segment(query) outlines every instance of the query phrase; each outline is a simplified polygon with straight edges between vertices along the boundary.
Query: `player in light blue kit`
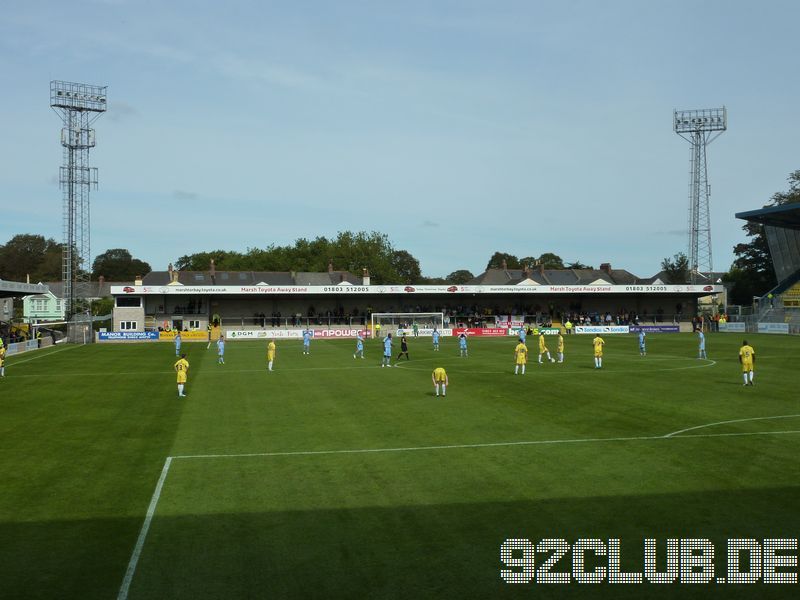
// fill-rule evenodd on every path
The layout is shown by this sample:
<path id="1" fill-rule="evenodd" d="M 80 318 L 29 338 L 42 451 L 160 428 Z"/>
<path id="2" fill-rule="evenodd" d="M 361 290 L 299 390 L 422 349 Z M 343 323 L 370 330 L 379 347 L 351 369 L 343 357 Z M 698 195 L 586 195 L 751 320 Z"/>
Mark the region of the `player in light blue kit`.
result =
<path id="1" fill-rule="evenodd" d="M 520 343 L 525 344 L 526 342 L 526 333 L 524 325 L 520 327 L 518 331 Z"/>
<path id="2" fill-rule="evenodd" d="M 640 356 L 646 356 L 646 343 L 645 339 L 646 335 L 645 331 L 642 329 L 639 333 L 639 344 Z"/>
<path id="3" fill-rule="evenodd" d="M 180 333 L 180 331 L 177 331 L 174 339 L 175 347 L 175 354 L 176 356 L 180 356 L 180 352 L 181 348 L 182 340 Z"/>
<path id="4" fill-rule="evenodd" d="M 225 340 L 224 336 L 220 336 L 220 337 L 217 343 L 218 359 L 218 364 L 225 364 L 224 360 L 225 346 Z"/>
<path id="5" fill-rule="evenodd" d="M 356 350 L 353 356 L 354 360 L 358 354 L 364 360 L 364 342 L 363 338 L 359 332 L 357 335 L 357 341 Z"/>
<path id="6" fill-rule="evenodd" d="M 468 357 L 467 344 L 467 338 L 465 333 L 461 333 L 459 339 L 460 357 Z"/>
<path id="7" fill-rule="evenodd" d="M 440 334 L 436 328 L 434 327 L 433 333 L 432 334 L 433 346 L 433 350 L 435 351 L 439 351 L 439 342 Z"/>
<path id="8" fill-rule="evenodd" d="M 310 341 L 313 336 L 313 332 L 309 329 L 303 330 L 303 355 L 310 355 Z"/>
<path id="9" fill-rule="evenodd" d="M 383 358 L 382 367 L 391 367 L 390 363 L 392 355 L 392 335 L 390 332 L 384 340 L 384 353 Z"/>
<path id="10" fill-rule="evenodd" d="M 698 331 L 699 350 L 699 354 L 698 359 L 707 359 L 706 349 L 705 344 L 705 337 L 703 331 Z"/>

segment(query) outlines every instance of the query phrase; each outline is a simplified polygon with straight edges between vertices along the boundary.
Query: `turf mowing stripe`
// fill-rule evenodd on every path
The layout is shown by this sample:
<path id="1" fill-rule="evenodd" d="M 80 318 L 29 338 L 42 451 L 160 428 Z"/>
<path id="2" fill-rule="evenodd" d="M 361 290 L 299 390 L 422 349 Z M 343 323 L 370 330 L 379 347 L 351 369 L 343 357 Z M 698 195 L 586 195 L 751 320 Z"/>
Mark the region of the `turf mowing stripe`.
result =
<path id="1" fill-rule="evenodd" d="M 144 522 L 141 529 L 124 577 L 118 596 L 118 600 L 126 600 L 142 549 L 160 497 L 162 489 L 170 468 L 172 457 L 167 457 L 149 505 Z"/>
<path id="2" fill-rule="evenodd" d="M 665 435 L 664 437 L 672 437 L 682 433 L 699 429 L 725 424 L 762 420 L 790 418 L 800 417 L 800 414 L 793 414 L 791 415 L 784 415 L 748 418 L 723 421 L 705 424 L 692 427 L 676 431 Z"/>
<path id="3" fill-rule="evenodd" d="M 173 459 L 201 459 L 224 458 L 300 456 L 381 453 L 422 451 L 433 450 L 520 446 L 612 442 L 635 441 L 646 441 L 672 439 L 697 438 L 728 437 L 755 435 L 792 434 L 800 433 L 800 430 L 772 431 L 687 435 L 681 436 L 670 434 L 651 436 L 640 436 L 605 438 L 584 438 L 485 443 L 386 448 L 302 451 L 259 453 L 188 455 L 180 455 L 172 456 Z"/>
<path id="4" fill-rule="evenodd" d="M 61 352 L 79 347 L 81 345 L 72 345 L 74 346 L 69 346 L 56 350 L 52 352 L 41 353 L 27 359 L 18 361 L 14 360 L 12 361 L 15 355 L 8 357 L 9 361 L 9 366 L 15 366 L 21 364 L 26 363 L 39 358 L 43 358 Z"/>

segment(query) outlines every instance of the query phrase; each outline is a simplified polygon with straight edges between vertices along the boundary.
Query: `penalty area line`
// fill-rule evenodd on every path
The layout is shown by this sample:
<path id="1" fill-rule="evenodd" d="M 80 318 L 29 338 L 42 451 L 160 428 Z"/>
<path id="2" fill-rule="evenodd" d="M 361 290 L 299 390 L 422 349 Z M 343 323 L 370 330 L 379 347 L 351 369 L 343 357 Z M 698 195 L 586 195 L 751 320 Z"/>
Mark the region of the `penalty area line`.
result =
<path id="1" fill-rule="evenodd" d="M 680 430 L 666 434 L 662 437 L 668 438 L 678 436 L 679 434 L 700 429 L 712 427 L 719 425 L 765 420 L 770 420 L 800 417 L 800 414 L 793 414 L 789 415 L 783 415 L 747 418 L 722 421 L 704 424 Z M 695 436 L 680 436 L 683 437 L 697 437 Z"/>
<path id="2" fill-rule="evenodd" d="M 789 430 L 785 431 L 768 431 L 696 434 L 678 436 L 673 434 L 661 435 L 600 438 L 579 438 L 485 443 L 438 445 L 411 447 L 372 448 L 364 449 L 316 450 L 255 453 L 177 455 L 170 458 L 177 459 L 205 459 L 228 458 L 308 456 L 325 455 L 391 453 L 440 450 L 502 447 L 547 445 L 593 443 L 639 441 L 649 441 L 695 438 L 732 437 L 762 435 L 785 434 L 799 434 L 800 430 Z"/>

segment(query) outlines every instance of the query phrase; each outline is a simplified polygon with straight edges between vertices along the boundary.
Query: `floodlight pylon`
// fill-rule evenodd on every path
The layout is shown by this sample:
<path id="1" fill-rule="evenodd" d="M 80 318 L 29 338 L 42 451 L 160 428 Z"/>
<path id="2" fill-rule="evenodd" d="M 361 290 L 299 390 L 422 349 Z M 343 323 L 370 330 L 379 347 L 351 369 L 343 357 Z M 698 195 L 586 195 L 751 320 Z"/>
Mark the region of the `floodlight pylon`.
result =
<path id="1" fill-rule="evenodd" d="M 77 301 L 89 295 L 88 284 L 91 274 L 90 215 L 90 190 L 97 187 L 97 169 L 89 166 L 89 150 L 95 146 L 95 131 L 90 126 L 107 108 L 107 86 L 99 86 L 55 80 L 50 82 L 50 106 L 62 120 L 61 141 L 63 148 L 63 162 L 58 176 L 63 198 L 63 235 L 62 258 L 63 299 L 66 319 L 70 319 L 77 310 Z"/>
<path id="2" fill-rule="evenodd" d="M 727 109 L 723 108 L 692 110 L 675 110 L 673 116 L 674 132 L 691 143 L 688 225 L 688 249 L 687 253 L 691 282 L 696 284 L 703 275 L 713 272 L 711 236 L 710 201 L 711 190 L 708 180 L 707 157 L 707 146 L 727 129 Z"/>

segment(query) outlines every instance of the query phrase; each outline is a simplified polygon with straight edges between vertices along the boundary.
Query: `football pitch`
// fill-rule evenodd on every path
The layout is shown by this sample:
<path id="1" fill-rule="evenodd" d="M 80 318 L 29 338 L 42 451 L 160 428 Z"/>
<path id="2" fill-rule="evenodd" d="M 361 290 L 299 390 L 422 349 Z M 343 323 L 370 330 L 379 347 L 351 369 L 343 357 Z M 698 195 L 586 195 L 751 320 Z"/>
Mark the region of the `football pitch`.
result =
<path id="1" fill-rule="evenodd" d="M 183 343 L 190 367 L 186 398 L 177 398 L 172 344 L 63 346 L 9 358 L 0 393 L 0 597 L 80 599 L 333 598 L 582 598 L 797 597 L 799 585 L 725 585 L 727 539 L 800 538 L 800 403 L 798 399 L 800 338 L 747 334 L 756 351 L 755 386 L 744 387 L 738 362 L 739 334 L 707 334 L 708 360 L 697 359 L 697 340 L 689 334 L 648 336 L 648 355 L 640 358 L 636 336 L 607 336 L 603 369 L 594 369 L 591 336 L 566 336 L 565 363 L 537 365 L 536 340 L 528 339 L 531 356 L 525 376 L 513 374 L 515 338 L 470 339 L 468 358 L 460 358 L 455 338 L 444 339 L 440 351 L 433 353 L 430 338 L 409 338 L 411 360 L 389 369 L 380 367 L 381 343 L 367 340 L 364 360 L 353 358 L 354 340 L 314 340 L 306 357 L 300 341 L 277 341 L 275 372 L 267 373 L 265 342 L 228 342 L 224 366 L 204 343 Z M 574 548 L 551 566 L 544 564 L 552 552 L 535 553 L 536 576 L 528 583 L 508 584 L 502 570 L 525 571 L 500 561 L 506 539 L 529 540 L 532 548 L 547 540 L 599 539 L 604 551 L 586 554 L 586 571 L 609 564 L 610 540 L 621 540 L 621 572 L 643 572 L 643 540 L 656 539 L 658 571 L 668 571 L 666 551 L 668 539 L 706 539 L 715 546 L 715 583 L 656 585 L 586 585 L 575 582 Z M 434 396 L 430 372 L 439 365 L 446 369 L 451 383 L 444 398 Z M 537 577 L 563 573 L 570 584 L 537 584 Z M 797 561 L 783 571 L 798 573 Z"/>

